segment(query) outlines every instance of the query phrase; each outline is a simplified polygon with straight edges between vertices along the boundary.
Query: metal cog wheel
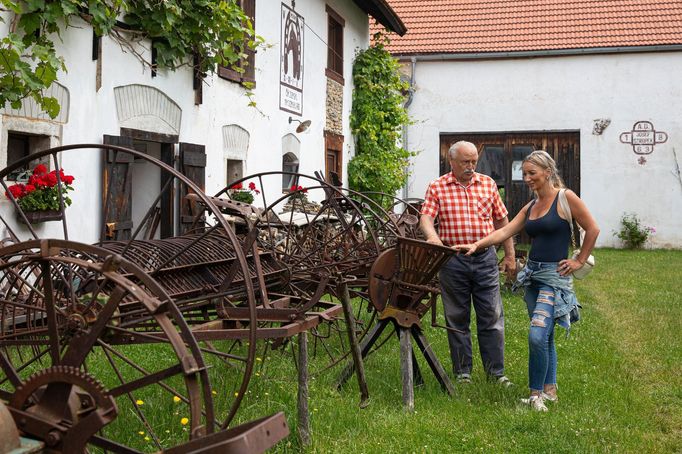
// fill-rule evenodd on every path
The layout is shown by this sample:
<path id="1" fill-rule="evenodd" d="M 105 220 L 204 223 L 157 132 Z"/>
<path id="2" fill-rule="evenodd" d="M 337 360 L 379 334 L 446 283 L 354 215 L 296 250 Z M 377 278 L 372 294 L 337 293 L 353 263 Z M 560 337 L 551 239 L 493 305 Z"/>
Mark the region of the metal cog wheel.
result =
<path id="1" fill-rule="evenodd" d="M 99 381 L 89 374 L 71 366 L 58 365 L 40 371 L 31 376 L 16 388 L 9 402 L 15 416 L 20 415 L 17 422 L 20 429 L 28 435 L 44 441 L 50 448 L 63 452 L 83 452 L 90 437 L 116 418 L 118 410 L 114 399 Z"/>

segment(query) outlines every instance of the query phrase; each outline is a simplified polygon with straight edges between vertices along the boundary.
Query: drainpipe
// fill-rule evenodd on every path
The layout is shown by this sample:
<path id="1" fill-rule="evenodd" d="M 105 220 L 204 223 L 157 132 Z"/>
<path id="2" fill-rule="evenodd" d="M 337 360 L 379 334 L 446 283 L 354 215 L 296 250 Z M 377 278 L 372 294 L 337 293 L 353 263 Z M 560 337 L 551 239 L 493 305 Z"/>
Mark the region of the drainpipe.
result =
<path id="1" fill-rule="evenodd" d="M 404 107 L 407 111 L 413 100 L 414 94 L 415 77 L 416 63 L 416 57 L 412 55 L 411 60 L 411 67 L 410 74 L 407 100 L 405 102 Z M 409 151 L 408 144 L 408 125 L 403 125 L 402 139 L 403 147 Z M 402 198 L 405 199 L 408 197 L 408 176 L 402 189 Z M 408 172 L 412 166 L 411 162 L 408 161 Z"/>

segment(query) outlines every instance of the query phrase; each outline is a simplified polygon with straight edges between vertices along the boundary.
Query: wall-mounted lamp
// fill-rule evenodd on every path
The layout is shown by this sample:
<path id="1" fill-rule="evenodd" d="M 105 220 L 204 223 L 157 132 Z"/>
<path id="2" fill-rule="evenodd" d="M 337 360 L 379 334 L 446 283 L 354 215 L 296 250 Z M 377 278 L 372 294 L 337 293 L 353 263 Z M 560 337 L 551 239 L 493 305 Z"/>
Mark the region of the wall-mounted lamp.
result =
<path id="1" fill-rule="evenodd" d="M 295 121 L 300 123 L 296 129 L 296 133 L 301 133 L 305 131 L 310 127 L 312 121 L 308 120 L 302 121 L 294 118 L 290 116 L 288 120 L 289 125 L 290 124 Z"/>

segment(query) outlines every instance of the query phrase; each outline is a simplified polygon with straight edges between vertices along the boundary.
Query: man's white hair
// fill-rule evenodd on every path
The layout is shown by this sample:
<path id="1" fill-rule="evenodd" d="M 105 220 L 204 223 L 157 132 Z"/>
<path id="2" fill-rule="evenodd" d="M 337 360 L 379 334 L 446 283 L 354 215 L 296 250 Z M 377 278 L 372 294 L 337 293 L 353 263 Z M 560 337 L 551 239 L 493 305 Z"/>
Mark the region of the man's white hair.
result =
<path id="1" fill-rule="evenodd" d="M 478 151 L 477 150 L 476 146 L 472 143 L 467 141 L 462 140 L 455 143 L 449 148 L 448 152 L 449 156 L 451 159 L 455 159 L 458 152 L 461 148 L 471 148 L 476 151 Z"/>

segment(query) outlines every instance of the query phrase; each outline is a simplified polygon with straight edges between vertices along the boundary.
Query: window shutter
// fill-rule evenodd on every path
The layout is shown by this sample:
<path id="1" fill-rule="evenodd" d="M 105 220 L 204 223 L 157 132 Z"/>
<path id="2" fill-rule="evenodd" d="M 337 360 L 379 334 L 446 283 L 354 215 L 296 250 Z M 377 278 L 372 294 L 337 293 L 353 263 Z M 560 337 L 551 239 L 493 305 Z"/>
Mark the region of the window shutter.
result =
<path id="1" fill-rule="evenodd" d="M 255 83 L 255 51 L 249 48 L 243 49 L 247 57 L 241 61 L 236 65 L 244 70 L 243 74 L 228 67 L 220 66 L 218 69 L 218 75 L 225 79 L 241 83 L 246 82 Z M 256 0 L 239 0 L 239 4 L 246 15 L 250 17 L 254 30 L 256 27 L 255 16 Z"/>
<path id="2" fill-rule="evenodd" d="M 181 173 L 197 185 L 203 191 L 205 188 L 205 175 L 206 159 L 205 146 L 201 145 L 186 143 L 179 143 L 180 151 Z M 203 209 L 194 202 L 185 198 L 190 191 L 186 185 L 182 184 L 180 190 L 180 213 L 181 233 L 186 233 L 193 225 L 196 217 Z"/>
<path id="3" fill-rule="evenodd" d="M 107 240 L 126 240 L 131 238 L 132 220 L 132 170 L 133 154 L 103 150 L 105 158 L 103 162 L 102 195 L 103 211 L 105 218 L 105 231 L 101 232 L 100 241 Z M 133 144 L 132 138 L 128 137 L 104 135 L 102 143 L 132 148 Z"/>

